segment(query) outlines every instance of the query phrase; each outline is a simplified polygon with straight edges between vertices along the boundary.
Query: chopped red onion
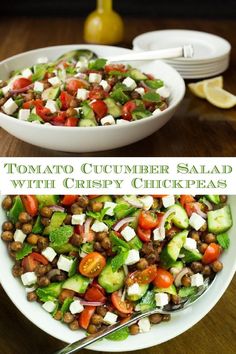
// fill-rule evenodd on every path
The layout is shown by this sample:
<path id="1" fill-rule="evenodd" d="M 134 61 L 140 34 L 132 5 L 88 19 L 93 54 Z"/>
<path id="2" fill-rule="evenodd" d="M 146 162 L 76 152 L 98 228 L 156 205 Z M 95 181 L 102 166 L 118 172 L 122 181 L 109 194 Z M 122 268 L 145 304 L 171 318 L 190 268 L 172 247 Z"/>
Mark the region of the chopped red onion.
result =
<path id="1" fill-rule="evenodd" d="M 200 204 L 198 203 L 194 203 L 194 207 L 197 214 L 201 216 L 201 217 L 205 219 L 207 218 L 207 214 L 202 211 L 200 207 Z"/>
<path id="2" fill-rule="evenodd" d="M 32 86 L 35 84 L 31 84 L 29 85 L 19 89 L 13 89 L 9 91 L 11 94 L 23 93 L 24 92 L 34 87 Z"/>
<path id="3" fill-rule="evenodd" d="M 57 205 L 53 205 L 48 207 L 50 208 L 50 209 L 54 211 L 57 211 L 64 212 L 65 208 L 61 206 Z"/>
<path id="4" fill-rule="evenodd" d="M 162 238 L 163 240 L 165 237 L 165 223 L 167 219 L 171 214 L 175 214 L 175 210 L 174 208 L 170 208 L 163 216 L 160 223 L 159 227 L 159 231 Z"/>
<path id="5" fill-rule="evenodd" d="M 84 243 L 88 241 L 89 236 L 90 228 L 92 222 L 92 218 L 88 217 L 90 218 L 87 218 L 83 226 L 83 232 L 82 237 L 83 235 L 83 241 Z"/>
<path id="6" fill-rule="evenodd" d="M 104 305 L 104 302 L 92 302 L 81 299 L 80 300 L 81 305 L 88 306 L 100 306 Z"/>
<path id="7" fill-rule="evenodd" d="M 211 203 L 205 198 L 203 198 L 203 202 L 207 207 L 209 211 L 213 209 L 213 207 Z"/>
<path id="8" fill-rule="evenodd" d="M 140 201 L 136 196 L 123 196 L 123 199 L 127 202 L 132 206 L 139 208 L 142 208 L 143 207 L 143 203 L 141 202 Z"/>
<path id="9" fill-rule="evenodd" d="M 176 276 L 174 282 L 177 287 L 180 287 L 182 285 L 181 281 L 184 275 L 186 275 L 189 271 L 190 269 L 188 267 L 184 267 Z"/>
<path id="10" fill-rule="evenodd" d="M 60 273 L 62 272 L 58 269 L 53 269 L 47 273 L 47 277 L 49 280 L 55 276 L 62 274 Z"/>
<path id="11" fill-rule="evenodd" d="M 114 224 L 112 228 L 113 228 L 114 231 L 119 231 L 119 230 L 122 226 L 126 224 L 134 221 L 135 219 L 135 217 L 127 217 L 125 218 L 120 220 L 116 223 Z"/>

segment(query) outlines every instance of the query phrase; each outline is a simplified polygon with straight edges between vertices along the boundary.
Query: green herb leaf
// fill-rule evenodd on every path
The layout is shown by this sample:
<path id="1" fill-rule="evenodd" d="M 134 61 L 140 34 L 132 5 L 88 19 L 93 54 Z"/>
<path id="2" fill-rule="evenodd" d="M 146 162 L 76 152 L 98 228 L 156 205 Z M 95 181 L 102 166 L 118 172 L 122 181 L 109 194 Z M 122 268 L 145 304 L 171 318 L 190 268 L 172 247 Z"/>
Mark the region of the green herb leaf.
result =
<path id="1" fill-rule="evenodd" d="M 183 298 L 192 296 L 196 294 L 197 292 L 197 287 L 189 286 L 191 287 L 184 287 L 180 288 L 179 292 L 178 293 L 179 296 Z"/>
<path id="2" fill-rule="evenodd" d="M 145 109 L 140 109 L 138 108 L 132 111 L 132 118 L 136 120 L 142 119 L 152 115 L 153 114 L 149 111 Z"/>
<path id="3" fill-rule="evenodd" d="M 74 260 L 68 273 L 68 276 L 71 277 L 76 274 L 77 270 L 78 263 L 78 259 L 77 258 L 75 259 Z"/>
<path id="4" fill-rule="evenodd" d="M 157 89 L 164 86 L 164 82 L 162 80 L 156 79 L 152 79 L 154 80 L 146 80 L 145 83 L 147 86 L 153 89 Z"/>
<path id="5" fill-rule="evenodd" d="M 89 69 L 95 70 L 99 70 L 103 69 L 106 64 L 107 60 L 102 58 L 99 58 L 94 61 L 91 61 L 89 64 Z"/>
<path id="6" fill-rule="evenodd" d="M 160 102 L 161 100 L 160 95 L 158 93 L 152 92 L 148 92 L 143 95 L 143 100 L 147 101 L 156 102 Z"/>
<path id="7" fill-rule="evenodd" d="M 16 103 L 18 107 L 21 107 L 24 101 L 23 98 L 19 97 L 16 97 L 14 101 Z"/>
<path id="8" fill-rule="evenodd" d="M 42 118 L 36 114 L 32 113 L 31 112 L 27 120 L 30 122 L 37 121 L 39 121 L 43 123 L 44 122 Z"/>
<path id="9" fill-rule="evenodd" d="M 98 212 L 88 211 L 86 214 L 86 215 L 95 219 L 101 222 L 102 222 L 106 214 L 106 211 L 110 208 L 102 208 L 104 209 L 100 209 L 102 210 Z"/>
<path id="10" fill-rule="evenodd" d="M 113 258 L 112 257 L 111 263 L 112 271 L 114 272 L 118 271 L 120 267 L 124 265 L 126 260 L 128 256 L 129 251 L 128 250 L 126 251 L 122 251 L 117 255 Z"/>
<path id="11" fill-rule="evenodd" d="M 74 301 L 73 298 L 68 297 L 68 298 L 65 299 L 61 308 L 61 311 L 63 315 L 67 312 L 68 312 L 70 306 L 73 301 Z"/>
<path id="12" fill-rule="evenodd" d="M 119 88 L 115 90 L 110 94 L 110 97 L 114 99 L 116 101 L 120 102 L 121 104 L 125 104 L 130 99 L 128 95 L 124 93 L 122 89 L 120 88 Z"/>
<path id="13" fill-rule="evenodd" d="M 38 288 L 36 291 L 37 295 L 38 296 L 40 301 L 45 302 L 50 301 L 54 301 L 60 294 L 62 288 L 62 284 L 64 283 L 52 283 L 46 287 L 42 288 Z"/>
<path id="14" fill-rule="evenodd" d="M 80 251 L 85 253 L 89 253 L 88 254 L 92 252 L 93 250 L 93 243 L 87 242 L 83 244 L 82 244 L 80 248 Z"/>
<path id="15" fill-rule="evenodd" d="M 129 215 L 135 213 L 137 209 L 134 207 L 132 207 L 126 204 L 116 204 L 118 205 L 114 208 L 114 212 L 115 214 L 118 219 L 121 219 Z"/>
<path id="16" fill-rule="evenodd" d="M 72 66 L 68 66 L 66 69 L 66 73 L 69 74 L 73 75 L 77 73 L 77 72 L 76 68 Z"/>
<path id="17" fill-rule="evenodd" d="M 49 234 L 49 238 L 52 243 L 52 246 L 61 246 L 67 243 L 72 235 L 73 235 L 73 227 L 69 225 L 64 225 L 54 230 Z"/>
<path id="18" fill-rule="evenodd" d="M 112 231 L 111 230 L 109 237 L 110 235 L 110 238 L 112 242 L 112 244 L 114 251 L 122 251 L 129 250 L 130 248 L 129 244 L 115 235 L 116 234 Z"/>
<path id="19" fill-rule="evenodd" d="M 46 67 L 46 65 L 42 64 L 36 64 L 34 67 L 34 74 L 32 76 L 32 80 L 33 82 L 41 80 L 43 80 L 47 70 Z"/>
<path id="20" fill-rule="evenodd" d="M 32 253 L 33 247 L 33 246 L 26 243 L 24 244 L 22 249 L 16 252 L 16 260 L 20 260 L 23 259 L 23 258 L 31 253 Z"/>
<path id="21" fill-rule="evenodd" d="M 221 233 L 223 234 L 218 234 L 216 237 L 218 242 L 222 248 L 226 249 L 228 248 L 230 244 L 230 240 L 228 234 L 226 233 Z"/>
<path id="22" fill-rule="evenodd" d="M 126 327 L 125 327 L 110 334 L 105 337 L 106 339 L 116 341 L 122 341 L 126 339 L 129 335 L 129 329 Z"/>
<path id="23" fill-rule="evenodd" d="M 108 72 L 109 76 L 124 77 L 128 77 L 129 75 L 129 73 L 128 72 L 124 72 L 113 70 L 114 71 L 110 71 L 109 74 Z"/>
<path id="24" fill-rule="evenodd" d="M 150 310 L 156 307 L 155 296 L 155 292 L 152 290 L 146 292 L 139 303 L 140 310 L 143 311 Z"/>
<path id="25" fill-rule="evenodd" d="M 136 236 L 128 242 L 129 245 L 131 249 L 141 250 L 140 249 L 142 248 L 143 244 L 139 238 L 140 237 Z"/>

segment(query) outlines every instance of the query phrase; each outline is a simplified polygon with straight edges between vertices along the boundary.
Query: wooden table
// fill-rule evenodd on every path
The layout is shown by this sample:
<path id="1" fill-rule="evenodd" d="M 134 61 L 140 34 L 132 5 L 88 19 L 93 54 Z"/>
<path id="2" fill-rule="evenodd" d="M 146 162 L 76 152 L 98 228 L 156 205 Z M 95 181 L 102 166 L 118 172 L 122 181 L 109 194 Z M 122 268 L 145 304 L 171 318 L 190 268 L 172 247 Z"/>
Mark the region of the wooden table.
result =
<path id="1" fill-rule="evenodd" d="M 236 156 L 236 135 L 235 128 L 236 114 L 235 110 L 223 111 L 214 108 L 204 101 L 198 99 L 187 93 L 181 109 L 168 124 L 149 138 L 125 148 L 83 156 Z M 210 313 L 199 323 L 182 335 L 162 345 L 145 350 L 145 354 L 236 354 L 236 314 L 235 307 L 236 277 L 230 286 L 223 297 Z M 82 42 L 82 20 L 75 18 L 57 18 L 51 19 L 19 18 L 2 18 L 0 24 L 1 41 L 0 54 L 0 60 L 20 52 L 38 47 L 62 44 L 77 43 Z M 0 287 L 0 302 L 1 306 L 0 319 L 0 354 L 49 354 L 60 348 L 63 344 L 38 329 L 19 313 Z M 232 21 L 186 20 L 134 19 L 126 19 L 127 31 L 123 45 L 130 48 L 132 39 L 140 33 L 157 29 L 174 28 L 186 28 L 207 31 L 221 35 L 229 40 L 236 49 L 236 23 Z M 22 142 L 0 130 L 0 156 L 68 156 L 68 154 L 38 148 Z M 224 75 L 226 88 L 236 93 L 236 50 L 233 49 L 231 67 Z M 83 351 L 80 353 L 93 353 L 90 351 Z M 123 344 L 119 343 L 119 347 Z"/>

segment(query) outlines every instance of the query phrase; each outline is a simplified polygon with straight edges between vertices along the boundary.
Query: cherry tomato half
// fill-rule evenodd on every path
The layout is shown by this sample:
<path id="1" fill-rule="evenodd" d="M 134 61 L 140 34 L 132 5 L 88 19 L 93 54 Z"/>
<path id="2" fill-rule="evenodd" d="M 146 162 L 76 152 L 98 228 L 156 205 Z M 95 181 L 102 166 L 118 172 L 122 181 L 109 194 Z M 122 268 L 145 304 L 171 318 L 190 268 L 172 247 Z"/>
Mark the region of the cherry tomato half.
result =
<path id="1" fill-rule="evenodd" d="M 39 263 L 44 264 L 42 265 L 46 265 L 48 264 L 48 260 L 45 257 L 38 253 L 34 252 L 29 255 L 25 257 L 24 258 L 22 261 L 22 266 L 26 272 L 32 272 L 35 270 Z"/>
<path id="2" fill-rule="evenodd" d="M 132 120 L 132 113 L 136 108 L 137 107 L 135 102 L 133 101 L 129 101 L 125 103 L 122 108 L 122 118 L 129 121 Z"/>
<path id="3" fill-rule="evenodd" d="M 106 104 L 102 100 L 98 100 L 96 101 L 91 103 L 91 106 L 96 116 L 97 120 L 99 120 L 104 117 L 107 113 L 108 109 Z"/>
<path id="4" fill-rule="evenodd" d="M 43 106 L 43 100 L 39 99 L 34 99 L 36 100 L 31 100 L 23 103 L 22 108 L 26 109 L 30 109 L 34 107 L 41 106 Z"/>
<path id="5" fill-rule="evenodd" d="M 151 238 L 151 229 L 146 229 L 146 230 L 141 228 L 139 225 L 137 228 L 137 232 L 138 236 L 140 239 L 141 240 L 144 242 L 149 242 Z"/>
<path id="6" fill-rule="evenodd" d="M 43 106 L 39 105 L 36 106 L 36 111 L 37 115 L 41 117 L 44 121 L 50 121 L 52 117 L 51 112 L 49 109 Z"/>
<path id="7" fill-rule="evenodd" d="M 16 79 L 13 83 L 13 87 L 12 85 L 13 90 L 18 90 L 26 87 L 30 85 L 33 82 L 29 79 L 25 78 L 21 77 L 23 78 Z"/>
<path id="8" fill-rule="evenodd" d="M 180 198 L 180 204 L 184 207 L 186 203 L 188 203 L 195 202 L 195 198 L 194 200 L 193 196 L 189 195 L 181 195 Z"/>
<path id="9" fill-rule="evenodd" d="M 67 91 L 72 94 L 73 94 L 80 88 L 84 88 L 88 87 L 88 85 L 86 81 L 84 81 L 77 79 L 72 79 L 70 80 L 69 80 L 66 86 Z"/>
<path id="10" fill-rule="evenodd" d="M 66 116 L 65 112 L 57 112 L 57 115 L 51 118 L 50 123 L 57 126 L 64 126 L 66 120 Z"/>
<path id="11" fill-rule="evenodd" d="M 126 300 L 125 301 L 121 299 L 121 296 L 120 296 L 118 291 L 117 291 L 113 293 L 112 292 L 111 299 L 112 303 L 116 309 L 122 313 L 127 314 L 131 314 L 133 311 L 133 307 L 132 303 Z"/>
<path id="12" fill-rule="evenodd" d="M 94 306 L 85 306 L 85 308 L 81 314 L 80 313 L 79 319 L 79 323 L 80 327 L 81 327 L 86 330 L 88 328 L 91 318 L 93 315 L 96 309 L 96 307 Z"/>
<path id="13" fill-rule="evenodd" d="M 62 109 L 65 110 L 69 108 L 70 106 L 70 104 L 73 98 L 74 97 L 65 91 L 62 91 L 59 98 L 60 98 L 61 103 L 62 105 Z"/>
<path id="14" fill-rule="evenodd" d="M 159 223 L 159 220 L 157 214 L 152 211 L 142 211 L 139 216 L 139 221 L 138 219 L 139 225 L 142 229 L 148 230 L 146 229 L 153 229 L 157 227 Z"/>
<path id="15" fill-rule="evenodd" d="M 90 287 L 89 287 L 85 294 L 84 298 L 86 301 L 97 302 L 105 302 L 106 300 L 106 298 L 103 293 L 98 287 L 92 286 Z"/>
<path id="16" fill-rule="evenodd" d="M 218 259 L 220 255 L 221 251 L 221 249 L 219 245 L 215 243 L 210 243 L 207 248 L 203 256 L 202 261 L 204 264 L 208 264 L 212 263 Z"/>
<path id="17" fill-rule="evenodd" d="M 74 117 L 68 117 L 65 122 L 65 126 L 72 127 L 78 126 L 78 122 L 79 122 L 78 118 Z"/>
<path id="18" fill-rule="evenodd" d="M 150 265 L 152 266 L 148 266 L 145 270 L 141 271 L 136 271 L 130 275 L 128 279 L 132 281 L 134 283 L 136 282 L 140 284 L 148 284 L 152 282 L 156 277 L 157 273 L 157 267 L 154 265 Z"/>
<path id="19" fill-rule="evenodd" d="M 153 282 L 156 287 L 161 288 L 166 288 L 170 287 L 173 283 L 174 279 L 173 275 L 168 271 L 164 269 L 160 268 L 157 268 L 157 273 L 156 277 Z"/>
<path id="20" fill-rule="evenodd" d="M 78 195 L 64 195 L 63 199 L 61 200 L 61 204 L 68 206 L 73 204 L 77 199 Z"/>
<path id="21" fill-rule="evenodd" d="M 126 72 L 127 70 L 125 66 L 126 65 L 120 64 L 108 64 L 110 65 L 106 65 L 104 69 L 106 73 L 108 73 L 112 71 Z"/>
<path id="22" fill-rule="evenodd" d="M 89 99 L 94 100 L 94 99 L 99 100 L 105 99 L 108 95 L 108 93 L 104 90 L 102 86 L 96 86 L 92 88 L 89 93 Z"/>
<path id="23" fill-rule="evenodd" d="M 22 194 L 21 199 L 26 210 L 29 215 L 33 217 L 37 215 L 38 209 L 38 201 L 34 195 L 23 195 Z"/>
<path id="24" fill-rule="evenodd" d="M 79 271 L 82 275 L 93 278 L 99 275 L 102 270 L 105 266 L 106 264 L 106 260 L 104 256 L 97 252 L 93 252 L 89 254 L 82 259 L 79 265 Z"/>

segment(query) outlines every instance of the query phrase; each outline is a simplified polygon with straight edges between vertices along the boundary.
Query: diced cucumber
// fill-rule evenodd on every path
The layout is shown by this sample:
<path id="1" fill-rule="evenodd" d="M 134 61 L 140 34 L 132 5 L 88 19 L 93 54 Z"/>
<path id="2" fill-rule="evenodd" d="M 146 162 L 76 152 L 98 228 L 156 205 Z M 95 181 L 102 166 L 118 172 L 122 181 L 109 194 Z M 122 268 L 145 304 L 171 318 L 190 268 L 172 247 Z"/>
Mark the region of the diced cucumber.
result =
<path id="1" fill-rule="evenodd" d="M 79 248 L 78 248 L 74 246 L 70 243 L 67 243 L 59 246 L 51 243 L 50 246 L 51 247 L 55 250 L 56 253 L 61 254 L 67 254 L 74 251 L 74 252 L 78 252 L 79 254 Z"/>
<path id="2" fill-rule="evenodd" d="M 81 106 L 82 111 L 82 115 L 84 119 L 92 119 L 90 120 L 95 121 L 95 116 L 93 111 L 91 107 L 87 104 L 83 104 L 82 108 Z"/>
<path id="3" fill-rule="evenodd" d="M 75 292 L 83 294 L 86 290 L 90 282 L 89 278 L 87 278 L 79 274 L 75 274 L 75 275 L 65 281 L 62 287 L 63 289 L 67 289 L 75 291 Z"/>
<path id="4" fill-rule="evenodd" d="M 218 195 L 206 195 L 206 198 L 211 202 L 215 204 L 219 204 L 220 202 L 220 196 Z"/>
<path id="5" fill-rule="evenodd" d="M 115 198 L 115 202 L 118 204 L 122 204 L 131 205 L 122 197 L 119 196 Z"/>
<path id="6" fill-rule="evenodd" d="M 42 92 L 42 99 L 45 100 L 51 99 L 54 100 L 59 97 L 60 92 L 60 88 L 58 87 L 51 87 L 47 89 Z"/>
<path id="7" fill-rule="evenodd" d="M 111 202 L 113 201 L 111 197 L 112 196 L 106 195 L 103 195 L 96 197 L 91 200 L 93 201 L 105 203 L 106 202 Z"/>
<path id="8" fill-rule="evenodd" d="M 125 274 L 122 268 L 115 272 L 114 273 L 110 264 L 107 264 L 100 274 L 98 278 L 98 283 L 107 291 L 105 292 L 111 293 L 116 291 L 122 288 L 124 284 L 125 280 Z"/>
<path id="9" fill-rule="evenodd" d="M 114 99 L 116 101 L 122 104 L 124 104 L 131 99 L 129 97 L 126 93 L 123 92 L 122 88 L 117 88 L 119 89 L 116 89 L 110 93 L 110 97 Z"/>
<path id="10" fill-rule="evenodd" d="M 143 244 L 139 238 L 140 237 L 136 236 L 135 237 L 128 242 L 128 243 L 130 247 L 130 249 L 134 249 L 139 250 L 142 248 Z"/>
<path id="11" fill-rule="evenodd" d="M 55 204 L 57 204 L 59 200 L 59 196 L 57 195 L 36 195 L 36 199 L 38 200 L 39 204 L 39 208 L 41 208 L 45 206 L 57 205 Z"/>
<path id="12" fill-rule="evenodd" d="M 197 292 L 197 287 L 193 287 L 192 286 L 188 287 L 183 287 L 179 289 L 178 294 L 180 297 L 185 298 L 196 294 Z"/>
<path id="13" fill-rule="evenodd" d="M 152 114 L 151 112 L 145 109 L 134 109 L 136 110 L 132 111 L 132 118 L 135 120 L 137 120 L 145 118 L 151 116 Z"/>
<path id="14" fill-rule="evenodd" d="M 120 117 L 121 115 L 121 107 L 111 98 L 109 97 L 104 100 L 105 104 L 106 103 L 108 110 L 108 114 L 110 114 L 115 118 Z"/>
<path id="15" fill-rule="evenodd" d="M 174 284 L 173 284 L 167 288 L 159 288 L 155 287 L 154 290 L 154 292 L 159 292 L 163 293 L 163 292 L 173 295 L 177 295 L 177 293 L 176 288 Z"/>
<path id="16" fill-rule="evenodd" d="M 48 285 L 48 286 L 40 288 L 37 289 L 36 292 L 40 301 L 45 302 L 50 301 L 54 301 L 60 295 L 62 287 L 62 283 L 52 283 Z"/>
<path id="17" fill-rule="evenodd" d="M 79 124 L 80 127 L 90 127 L 97 126 L 97 124 L 92 119 L 88 119 L 82 118 L 84 119 L 80 119 Z"/>
<path id="18" fill-rule="evenodd" d="M 169 209 L 173 210 L 175 213 L 171 220 L 173 221 L 174 225 L 178 227 L 179 228 L 184 229 L 188 228 L 189 224 L 189 221 L 188 216 L 184 208 L 181 206 L 177 204 L 174 205 L 169 208 Z"/>
<path id="19" fill-rule="evenodd" d="M 127 298 L 132 301 L 136 301 L 140 299 L 144 296 L 148 289 L 149 285 L 147 284 L 141 284 L 140 286 L 139 284 L 140 290 L 140 294 L 138 295 L 127 295 Z"/>
<path id="20" fill-rule="evenodd" d="M 186 263 L 188 263 L 201 260 L 202 258 L 202 254 L 197 250 L 187 250 L 184 248 L 182 248 L 180 253 L 184 255 L 185 256 L 181 259 Z"/>
<path id="21" fill-rule="evenodd" d="M 232 227 L 233 222 L 232 219 L 231 210 L 229 205 L 227 205 L 223 207 L 223 208 L 207 212 L 208 228 L 209 232 L 211 232 L 217 234 L 222 233 L 228 230 Z"/>
<path id="22" fill-rule="evenodd" d="M 39 234 L 41 234 L 43 230 L 44 227 L 42 223 L 41 222 L 41 217 L 42 216 L 38 215 L 35 223 L 32 230 L 32 233 Z"/>
<path id="23" fill-rule="evenodd" d="M 172 264 L 176 261 L 179 256 L 181 249 L 183 246 L 187 237 L 189 231 L 186 230 L 179 233 L 171 239 L 171 240 L 163 250 L 160 255 L 161 261 L 164 266 L 168 268 L 168 267 L 172 267 Z"/>
<path id="24" fill-rule="evenodd" d="M 172 266 L 174 268 L 181 270 L 183 267 L 184 266 L 182 261 L 177 261 L 173 263 Z"/>
<path id="25" fill-rule="evenodd" d="M 18 221 L 19 214 L 23 211 L 25 210 L 21 199 L 20 196 L 16 196 L 14 200 L 12 208 L 8 211 L 7 215 L 8 215 L 9 220 L 15 223 Z"/>
<path id="26" fill-rule="evenodd" d="M 130 74 L 129 74 L 131 78 L 137 81 L 146 80 L 147 78 L 147 76 L 143 74 L 140 70 L 136 69 L 131 69 Z"/>
<path id="27" fill-rule="evenodd" d="M 47 235 L 61 226 L 67 215 L 67 213 L 59 212 L 54 212 L 51 218 L 50 224 L 46 227 L 45 228 L 43 232 L 44 235 Z"/>

